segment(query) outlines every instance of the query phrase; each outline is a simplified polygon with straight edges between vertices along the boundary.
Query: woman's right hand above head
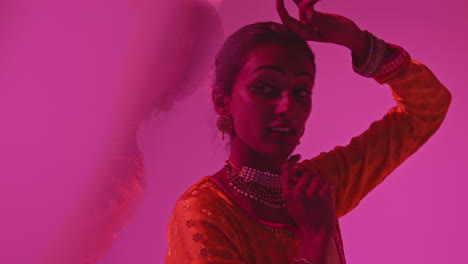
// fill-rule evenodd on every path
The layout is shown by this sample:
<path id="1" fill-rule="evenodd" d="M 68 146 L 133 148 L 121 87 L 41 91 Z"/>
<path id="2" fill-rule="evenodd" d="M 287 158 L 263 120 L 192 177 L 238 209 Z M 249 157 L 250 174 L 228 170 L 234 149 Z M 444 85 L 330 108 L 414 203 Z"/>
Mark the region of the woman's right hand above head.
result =
<path id="1" fill-rule="evenodd" d="M 300 16 L 299 20 L 291 16 L 285 8 L 284 0 L 276 0 L 276 5 L 277 11 L 284 25 L 304 39 L 308 41 L 313 41 L 337 44 L 348 48 L 359 57 L 365 56 L 368 48 L 368 38 L 364 31 L 359 28 L 353 20 L 339 15 L 319 12 L 315 11 L 315 4 L 320 0 L 293 0 L 298 7 Z"/>
<path id="2" fill-rule="evenodd" d="M 282 173 L 283 181 L 283 195 L 286 203 L 286 207 L 290 216 L 292 217 L 305 236 L 323 233 L 330 236 L 336 227 L 336 218 L 334 202 L 332 195 L 334 187 L 333 184 L 313 170 L 306 168 L 298 163 L 300 156 L 295 154 L 283 167 Z"/>

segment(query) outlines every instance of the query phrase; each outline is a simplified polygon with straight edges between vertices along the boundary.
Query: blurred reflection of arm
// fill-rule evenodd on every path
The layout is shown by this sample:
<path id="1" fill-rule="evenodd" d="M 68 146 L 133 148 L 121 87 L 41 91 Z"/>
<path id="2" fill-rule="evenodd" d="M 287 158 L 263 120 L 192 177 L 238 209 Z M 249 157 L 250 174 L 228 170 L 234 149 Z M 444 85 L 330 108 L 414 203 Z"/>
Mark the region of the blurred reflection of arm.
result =
<path id="1" fill-rule="evenodd" d="M 154 111 L 160 112 L 169 110 L 175 101 L 194 92 L 197 86 L 206 79 L 216 51 L 222 40 L 222 25 L 215 8 L 210 2 L 198 0 L 159 1 L 141 0 L 130 2 L 136 14 L 136 29 L 130 42 L 123 75 L 122 85 L 119 90 L 115 114 L 105 154 L 96 171 L 96 176 L 84 198 L 77 209 L 64 226 L 63 230 L 41 263 L 54 264 L 95 263 L 110 248 L 120 232 L 129 224 L 144 193 L 145 181 L 142 156 L 138 146 L 136 136 L 138 127 L 142 120 Z"/>

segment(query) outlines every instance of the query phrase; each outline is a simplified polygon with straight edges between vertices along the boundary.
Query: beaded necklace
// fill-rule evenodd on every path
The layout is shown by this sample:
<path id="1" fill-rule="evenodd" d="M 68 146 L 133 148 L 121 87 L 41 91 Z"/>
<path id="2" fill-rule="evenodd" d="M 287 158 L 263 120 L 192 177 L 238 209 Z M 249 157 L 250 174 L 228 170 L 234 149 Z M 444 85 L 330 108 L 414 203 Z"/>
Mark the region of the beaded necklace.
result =
<path id="1" fill-rule="evenodd" d="M 247 167 L 243 167 L 240 169 L 233 164 L 230 160 L 227 160 L 225 167 L 228 173 L 229 187 L 233 189 L 237 192 L 247 197 L 270 207 L 277 208 L 285 208 L 285 202 L 283 196 L 281 179 L 280 175 L 274 174 L 268 172 L 262 171 Z M 238 173 L 233 172 L 235 168 Z"/>

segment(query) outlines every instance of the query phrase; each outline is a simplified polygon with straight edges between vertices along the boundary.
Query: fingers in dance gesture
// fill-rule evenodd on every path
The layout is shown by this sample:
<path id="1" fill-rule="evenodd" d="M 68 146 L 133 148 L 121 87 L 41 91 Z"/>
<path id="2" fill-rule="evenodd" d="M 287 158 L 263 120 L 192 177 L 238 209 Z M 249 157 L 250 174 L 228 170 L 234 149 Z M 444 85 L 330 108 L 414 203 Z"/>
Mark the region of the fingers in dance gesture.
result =
<path id="1" fill-rule="evenodd" d="M 283 192 L 288 212 L 293 218 L 304 233 L 311 232 L 315 232 L 322 229 L 325 231 L 330 232 L 334 231 L 336 218 L 333 198 L 332 193 L 334 188 L 333 184 L 316 172 L 304 167 L 297 162 L 299 155 L 293 157 L 290 161 L 283 166 L 282 176 L 283 178 Z"/>
<path id="2" fill-rule="evenodd" d="M 336 226 L 336 218 L 333 195 L 334 186 L 329 181 L 321 176 L 316 172 L 306 168 L 298 163 L 300 155 L 295 155 L 283 167 L 282 173 L 283 181 L 283 195 L 286 203 L 286 207 L 289 214 L 294 220 L 303 233 L 303 238 L 301 252 L 301 256 L 321 263 L 326 256 L 329 243 Z"/>
<path id="3" fill-rule="evenodd" d="M 364 56 L 367 51 L 368 39 L 364 31 L 363 31 L 351 20 L 339 15 L 323 13 L 315 10 L 315 4 L 320 0 L 294 0 L 299 9 L 299 20 L 291 16 L 285 8 L 284 0 L 276 0 L 277 11 L 281 19 L 283 24 L 300 36 L 305 40 L 337 44 L 348 48 L 359 57 Z"/>

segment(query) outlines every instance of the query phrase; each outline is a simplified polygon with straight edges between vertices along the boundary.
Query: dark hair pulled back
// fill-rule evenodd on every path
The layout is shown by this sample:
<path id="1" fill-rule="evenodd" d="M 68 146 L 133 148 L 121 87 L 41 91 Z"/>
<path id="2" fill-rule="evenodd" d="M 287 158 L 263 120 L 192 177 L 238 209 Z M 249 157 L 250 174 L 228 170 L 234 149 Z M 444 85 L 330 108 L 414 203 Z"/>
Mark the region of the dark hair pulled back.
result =
<path id="1" fill-rule="evenodd" d="M 305 53 L 311 60 L 315 69 L 315 57 L 307 42 L 292 31 L 282 24 L 274 22 L 259 22 L 242 27 L 226 39 L 216 56 L 215 63 L 214 88 L 227 95 L 231 95 L 233 85 L 237 76 L 242 68 L 250 52 L 261 45 L 268 43 L 274 43 L 279 45 L 283 45 L 287 47 L 303 49 Z"/>

